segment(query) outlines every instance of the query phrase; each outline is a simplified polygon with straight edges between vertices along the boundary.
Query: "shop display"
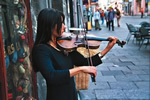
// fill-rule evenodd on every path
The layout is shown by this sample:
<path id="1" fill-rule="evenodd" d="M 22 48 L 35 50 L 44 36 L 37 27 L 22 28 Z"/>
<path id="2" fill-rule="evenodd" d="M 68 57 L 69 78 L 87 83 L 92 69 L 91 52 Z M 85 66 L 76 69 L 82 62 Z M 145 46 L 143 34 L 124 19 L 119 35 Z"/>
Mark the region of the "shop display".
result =
<path id="1" fill-rule="evenodd" d="M 30 53 L 30 49 L 29 47 L 27 33 L 28 33 L 27 22 L 27 9 L 26 5 L 25 0 L 7 0 L 8 5 L 7 6 L 7 10 L 5 7 L 1 6 L 0 7 L 0 22 L 2 30 L 3 40 L 4 51 L 5 57 L 5 64 L 7 81 L 8 95 L 8 99 L 11 100 L 35 100 L 32 96 L 32 68 L 31 66 L 29 57 Z"/>

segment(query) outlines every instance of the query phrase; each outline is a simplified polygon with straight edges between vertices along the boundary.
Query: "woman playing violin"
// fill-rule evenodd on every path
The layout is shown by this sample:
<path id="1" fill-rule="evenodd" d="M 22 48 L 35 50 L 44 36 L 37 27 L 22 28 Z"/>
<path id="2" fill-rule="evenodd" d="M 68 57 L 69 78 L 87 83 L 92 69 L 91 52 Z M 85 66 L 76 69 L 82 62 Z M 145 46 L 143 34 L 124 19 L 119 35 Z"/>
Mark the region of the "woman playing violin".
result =
<path id="1" fill-rule="evenodd" d="M 46 9 L 48 8 L 44 9 L 39 13 L 37 23 L 38 21 L 37 28 L 37 32 L 35 42 L 31 53 L 32 57 L 31 59 L 33 68 L 35 72 L 41 72 L 41 73 L 45 79 L 47 84 L 47 100 L 77 100 L 77 94 L 75 86 L 74 77 L 74 76 L 80 72 L 83 72 L 88 73 L 95 76 L 96 78 L 97 72 L 95 65 L 96 66 L 102 63 L 101 59 L 105 54 L 109 52 L 109 50 L 113 47 L 117 40 L 118 39 L 114 37 L 110 37 L 107 39 L 112 39 L 112 41 L 108 43 L 108 44 L 104 50 L 90 58 L 93 60 L 93 66 L 89 66 L 86 58 L 78 52 L 76 51 L 69 52 L 68 56 L 62 51 L 60 51 L 57 47 L 57 43 L 56 38 L 61 36 L 66 28 L 63 22 L 65 17 L 63 13 L 55 9 Z M 74 68 L 74 65 L 79 66 Z"/>

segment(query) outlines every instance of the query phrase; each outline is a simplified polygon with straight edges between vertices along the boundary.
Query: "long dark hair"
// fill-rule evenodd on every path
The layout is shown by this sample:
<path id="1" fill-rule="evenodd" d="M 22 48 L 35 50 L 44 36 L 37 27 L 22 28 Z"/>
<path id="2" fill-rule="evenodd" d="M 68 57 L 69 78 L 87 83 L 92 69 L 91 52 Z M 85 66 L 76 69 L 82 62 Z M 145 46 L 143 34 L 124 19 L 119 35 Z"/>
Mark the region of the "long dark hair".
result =
<path id="1" fill-rule="evenodd" d="M 50 8 L 46 8 L 44 9 L 39 13 L 37 21 L 37 32 L 35 41 L 34 46 L 38 44 L 45 44 L 49 41 L 51 40 L 52 32 L 55 27 L 56 24 L 57 26 L 57 33 L 60 34 L 61 30 L 62 24 L 64 20 L 65 17 L 63 13 L 55 9 L 52 8 L 48 9 Z M 63 17 L 63 21 L 62 20 Z"/>
<path id="2" fill-rule="evenodd" d="M 44 9 L 39 13 L 37 21 L 38 22 L 37 27 L 37 32 L 36 37 L 33 48 L 36 46 L 36 45 L 41 44 L 46 44 L 51 40 L 52 40 L 51 36 L 52 36 L 53 29 L 55 28 L 55 25 L 57 25 L 57 33 L 60 34 L 62 26 L 62 24 L 64 21 L 65 17 L 63 13 L 55 9 L 50 8 L 52 9 L 50 9 L 46 8 Z M 32 48 L 32 51 L 30 55 L 30 60 L 32 64 L 34 71 L 37 72 L 38 70 L 32 61 L 33 60 L 32 58 L 32 54 L 34 51 Z M 63 21 L 62 19 L 63 17 Z"/>

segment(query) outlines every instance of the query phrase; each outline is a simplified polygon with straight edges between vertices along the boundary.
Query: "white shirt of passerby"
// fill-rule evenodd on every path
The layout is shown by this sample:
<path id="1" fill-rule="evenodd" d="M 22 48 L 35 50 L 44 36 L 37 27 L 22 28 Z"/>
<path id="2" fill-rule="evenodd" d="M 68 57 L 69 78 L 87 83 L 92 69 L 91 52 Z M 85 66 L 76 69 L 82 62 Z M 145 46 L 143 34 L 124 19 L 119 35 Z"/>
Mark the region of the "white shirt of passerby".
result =
<path id="1" fill-rule="evenodd" d="M 97 10 L 95 13 L 94 11 L 94 18 L 95 20 L 99 20 L 100 18 L 100 14 Z"/>

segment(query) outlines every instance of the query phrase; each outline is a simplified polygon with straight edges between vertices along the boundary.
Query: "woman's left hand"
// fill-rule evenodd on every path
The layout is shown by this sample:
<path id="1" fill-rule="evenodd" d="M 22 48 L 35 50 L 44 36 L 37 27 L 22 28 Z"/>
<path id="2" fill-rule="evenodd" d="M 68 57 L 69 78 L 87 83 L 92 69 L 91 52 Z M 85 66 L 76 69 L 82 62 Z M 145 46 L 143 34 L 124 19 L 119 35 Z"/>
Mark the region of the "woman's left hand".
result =
<path id="1" fill-rule="evenodd" d="M 108 52 L 109 52 L 111 48 L 115 45 L 118 39 L 119 38 L 113 37 L 109 37 L 106 39 L 111 39 L 112 41 L 108 43 L 107 47 L 102 51 L 101 50 L 101 55 L 103 55 L 103 56 Z"/>
<path id="2" fill-rule="evenodd" d="M 118 39 L 119 38 L 113 37 L 109 37 L 107 38 L 112 40 L 112 41 L 108 43 L 107 48 L 111 49 L 116 43 Z"/>

